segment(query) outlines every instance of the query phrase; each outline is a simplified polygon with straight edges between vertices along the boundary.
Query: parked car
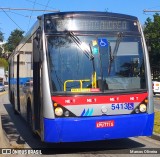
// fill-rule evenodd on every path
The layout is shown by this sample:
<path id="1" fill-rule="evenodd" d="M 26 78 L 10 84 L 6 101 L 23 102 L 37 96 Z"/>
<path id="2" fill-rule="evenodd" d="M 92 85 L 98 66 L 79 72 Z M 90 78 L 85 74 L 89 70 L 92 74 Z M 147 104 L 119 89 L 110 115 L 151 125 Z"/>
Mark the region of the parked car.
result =
<path id="1" fill-rule="evenodd" d="M 0 83 L 0 92 L 5 91 L 5 87 L 3 83 Z"/>
<path id="2" fill-rule="evenodd" d="M 8 82 L 6 80 L 4 83 L 5 88 L 6 87 L 8 87 Z"/>
<path id="3" fill-rule="evenodd" d="M 160 94 L 160 82 L 158 81 L 152 81 L 153 85 L 152 83 L 153 91 L 154 96 L 156 94 Z"/>

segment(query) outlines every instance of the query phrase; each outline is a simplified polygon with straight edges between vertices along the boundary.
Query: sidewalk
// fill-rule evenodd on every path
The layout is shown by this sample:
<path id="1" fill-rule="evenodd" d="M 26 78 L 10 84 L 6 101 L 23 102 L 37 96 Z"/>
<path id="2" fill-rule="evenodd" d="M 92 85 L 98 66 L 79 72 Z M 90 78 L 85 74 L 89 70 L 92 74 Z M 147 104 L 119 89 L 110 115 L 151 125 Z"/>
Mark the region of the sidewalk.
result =
<path id="1" fill-rule="evenodd" d="M 6 137 L 5 135 L 4 137 L 4 130 L 2 128 L 2 123 L 1 116 L 1 112 L 0 114 L 0 148 L 9 148 L 10 146 L 10 145 L 7 138 Z M 5 94 L 9 91 L 4 91 L 6 92 L 0 92 L 0 96 Z"/>
<path id="2" fill-rule="evenodd" d="M 160 134 L 154 133 L 153 131 L 153 134 L 150 138 L 160 141 Z"/>
<path id="3" fill-rule="evenodd" d="M 1 116 L 0 114 L 0 148 L 9 148 L 10 147 L 9 143 L 4 135 L 4 130 L 2 129 Z"/>

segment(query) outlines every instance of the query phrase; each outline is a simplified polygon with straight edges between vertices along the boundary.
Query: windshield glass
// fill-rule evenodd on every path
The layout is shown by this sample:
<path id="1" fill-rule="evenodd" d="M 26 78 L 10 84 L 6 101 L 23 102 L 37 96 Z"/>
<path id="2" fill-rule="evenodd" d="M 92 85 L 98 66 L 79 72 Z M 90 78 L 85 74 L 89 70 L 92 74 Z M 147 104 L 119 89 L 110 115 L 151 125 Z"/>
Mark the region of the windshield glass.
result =
<path id="1" fill-rule="evenodd" d="M 83 93 L 94 92 L 106 92 L 124 90 L 129 90 L 146 89 L 145 73 L 144 66 L 143 51 L 141 42 L 141 38 L 136 36 L 121 36 L 120 38 L 116 36 L 76 36 L 81 44 L 77 45 L 72 36 L 68 35 L 63 36 L 49 36 L 48 39 L 49 66 L 53 92 L 79 92 Z M 85 51 L 94 56 L 91 60 L 86 56 Z"/>

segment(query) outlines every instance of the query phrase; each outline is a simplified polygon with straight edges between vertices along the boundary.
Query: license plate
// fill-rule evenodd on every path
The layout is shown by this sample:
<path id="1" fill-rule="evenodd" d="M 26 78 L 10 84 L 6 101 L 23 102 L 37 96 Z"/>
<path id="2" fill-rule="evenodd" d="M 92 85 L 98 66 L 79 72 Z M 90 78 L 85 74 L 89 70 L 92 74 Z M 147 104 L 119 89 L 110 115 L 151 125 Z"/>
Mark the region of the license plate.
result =
<path id="1" fill-rule="evenodd" d="M 114 127 L 114 123 L 115 125 L 114 120 L 108 120 L 106 121 L 97 121 L 96 124 L 96 128 L 103 128 Z"/>

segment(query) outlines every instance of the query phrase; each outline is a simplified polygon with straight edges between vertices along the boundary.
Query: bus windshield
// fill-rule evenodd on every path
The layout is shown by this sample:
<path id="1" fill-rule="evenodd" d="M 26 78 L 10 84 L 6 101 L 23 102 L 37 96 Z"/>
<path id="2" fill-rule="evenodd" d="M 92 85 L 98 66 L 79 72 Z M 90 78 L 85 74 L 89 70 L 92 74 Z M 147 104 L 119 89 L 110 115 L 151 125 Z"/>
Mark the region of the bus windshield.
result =
<path id="1" fill-rule="evenodd" d="M 81 42 L 78 44 L 73 40 L 73 36 L 67 34 L 62 36 L 47 36 L 48 46 L 50 73 L 53 92 L 72 92 L 85 93 L 119 91 L 131 91 L 143 89 L 146 89 L 145 71 L 144 67 L 143 50 L 141 40 L 141 38 L 137 36 L 115 35 L 116 36 L 98 35 L 80 35 L 75 37 Z M 92 60 L 86 57 L 85 51 L 92 55 Z"/>

